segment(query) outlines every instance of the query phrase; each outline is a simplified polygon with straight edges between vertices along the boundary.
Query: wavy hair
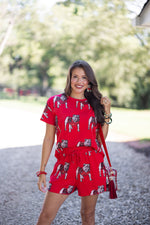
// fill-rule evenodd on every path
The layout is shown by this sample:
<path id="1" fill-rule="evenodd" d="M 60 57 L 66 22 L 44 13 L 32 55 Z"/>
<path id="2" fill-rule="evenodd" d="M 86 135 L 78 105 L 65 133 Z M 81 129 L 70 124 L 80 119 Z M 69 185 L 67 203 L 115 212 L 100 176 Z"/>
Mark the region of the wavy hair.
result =
<path id="1" fill-rule="evenodd" d="M 70 66 L 67 78 L 66 86 L 64 90 L 67 97 L 71 95 L 71 80 L 73 68 L 74 69 L 78 67 L 83 69 L 88 79 L 89 83 L 89 84 L 91 87 L 91 92 L 89 92 L 86 90 L 85 89 L 84 95 L 86 99 L 87 99 L 89 104 L 90 104 L 93 109 L 98 122 L 102 125 L 104 124 L 104 106 L 100 103 L 102 96 L 98 89 L 98 84 L 93 70 L 89 64 L 85 61 L 81 60 L 77 60 Z"/>

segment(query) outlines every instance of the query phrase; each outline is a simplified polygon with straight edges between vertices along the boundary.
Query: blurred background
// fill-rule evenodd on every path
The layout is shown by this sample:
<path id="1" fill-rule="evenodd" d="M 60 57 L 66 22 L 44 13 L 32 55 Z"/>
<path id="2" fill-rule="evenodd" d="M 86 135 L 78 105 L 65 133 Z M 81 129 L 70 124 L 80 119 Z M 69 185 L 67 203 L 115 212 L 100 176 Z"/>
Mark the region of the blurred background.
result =
<path id="1" fill-rule="evenodd" d="M 150 141 L 149 133 L 150 123 L 150 28 L 143 28 L 133 25 L 133 20 L 141 11 L 146 1 L 94 0 L 65 0 L 61 1 L 37 0 L 0 0 L 1 13 L 0 18 L 0 94 L 1 120 L 1 135 L 12 136 L 12 130 L 9 135 L 10 126 L 19 131 L 22 129 L 22 122 L 27 120 L 27 112 L 36 113 L 38 120 L 48 97 L 55 94 L 63 92 L 69 67 L 75 60 L 82 59 L 88 62 L 94 70 L 99 84 L 99 88 L 103 95 L 107 95 L 112 101 L 113 122 L 111 129 L 113 132 L 122 134 L 135 139 Z M 30 127 L 25 121 L 24 130 Z M 22 110 L 21 112 L 15 111 L 9 111 L 12 110 Z M 24 118 L 23 115 L 23 110 L 25 113 Z M 4 147 L 3 143 L 0 147 Z"/>

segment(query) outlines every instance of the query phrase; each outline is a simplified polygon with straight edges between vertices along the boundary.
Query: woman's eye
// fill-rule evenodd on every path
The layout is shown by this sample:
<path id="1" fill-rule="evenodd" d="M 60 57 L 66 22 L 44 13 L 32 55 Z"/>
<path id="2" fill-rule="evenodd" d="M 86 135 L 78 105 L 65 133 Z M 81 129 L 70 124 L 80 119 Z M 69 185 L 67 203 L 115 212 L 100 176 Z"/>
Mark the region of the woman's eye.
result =
<path id="1" fill-rule="evenodd" d="M 71 78 L 77 78 L 77 76 L 75 75 Z"/>
<path id="2" fill-rule="evenodd" d="M 81 77 L 81 78 L 76 75 L 74 75 L 73 74 L 72 79 L 80 79 L 87 80 L 87 77 L 85 76 Z"/>

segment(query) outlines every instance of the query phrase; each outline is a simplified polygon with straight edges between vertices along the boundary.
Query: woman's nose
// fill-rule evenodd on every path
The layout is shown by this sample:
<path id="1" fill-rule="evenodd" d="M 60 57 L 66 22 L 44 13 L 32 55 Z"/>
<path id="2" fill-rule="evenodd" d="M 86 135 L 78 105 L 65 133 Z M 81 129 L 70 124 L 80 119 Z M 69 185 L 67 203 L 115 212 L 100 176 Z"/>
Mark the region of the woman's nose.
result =
<path id="1" fill-rule="evenodd" d="M 78 78 L 77 80 L 78 82 L 82 81 L 82 78 Z"/>

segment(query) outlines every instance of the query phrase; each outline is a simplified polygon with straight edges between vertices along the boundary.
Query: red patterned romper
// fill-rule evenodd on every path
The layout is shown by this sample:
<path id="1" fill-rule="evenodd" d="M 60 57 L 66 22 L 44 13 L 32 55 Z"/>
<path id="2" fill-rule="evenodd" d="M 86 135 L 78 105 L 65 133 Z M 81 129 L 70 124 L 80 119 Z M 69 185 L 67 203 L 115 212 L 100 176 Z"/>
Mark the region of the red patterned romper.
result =
<path id="1" fill-rule="evenodd" d="M 97 138 L 97 133 L 98 133 L 100 124 L 98 124 L 94 112 L 92 108 L 86 99 L 81 100 L 70 97 L 66 97 L 65 94 L 61 94 L 50 97 L 47 102 L 45 109 L 42 115 L 41 120 L 49 124 L 56 126 L 57 141 L 56 145 L 55 156 L 57 160 L 52 173 L 50 176 L 49 186 L 48 190 L 55 193 L 66 194 L 70 194 L 77 190 L 79 196 L 87 196 L 92 195 L 99 194 L 106 190 L 106 180 L 103 159 L 104 161 L 104 154 L 102 150 L 99 142 Z"/>

